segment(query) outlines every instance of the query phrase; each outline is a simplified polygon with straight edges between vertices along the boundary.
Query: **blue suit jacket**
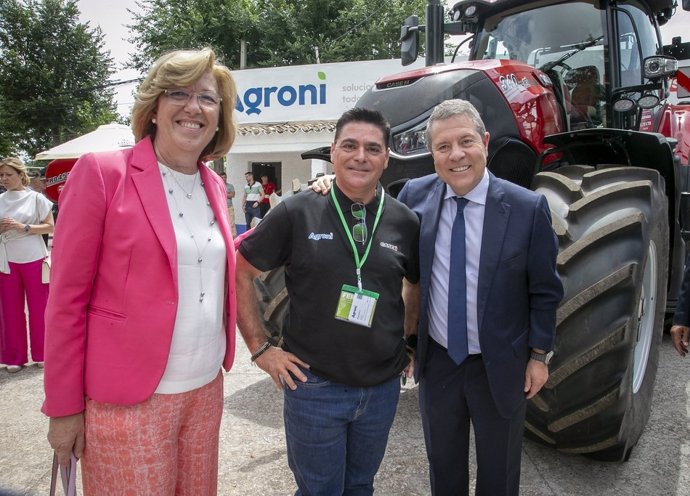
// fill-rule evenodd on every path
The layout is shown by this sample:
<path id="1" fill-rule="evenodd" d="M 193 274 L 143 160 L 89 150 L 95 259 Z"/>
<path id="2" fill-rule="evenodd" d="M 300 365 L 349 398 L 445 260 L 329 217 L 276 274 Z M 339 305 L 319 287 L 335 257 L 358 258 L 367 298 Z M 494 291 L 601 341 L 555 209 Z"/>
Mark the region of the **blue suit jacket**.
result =
<path id="1" fill-rule="evenodd" d="M 523 391 L 526 366 L 531 348 L 552 350 L 554 346 L 556 311 L 563 294 L 563 288 L 556 269 L 558 242 L 552 228 L 550 211 L 544 196 L 497 178 L 491 173 L 486 204 L 480 260 L 478 291 L 478 314 L 479 340 L 493 398 L 499 414 L 508 419 L 526 398 Z M 429 337 L 428 332 L 429 293 L 436 238 L 445 186 L 436 173 L 409 181 L 397 197 L 420 217 L 420 304 L 416 374 L 418 379 L 423 376 Z"/>

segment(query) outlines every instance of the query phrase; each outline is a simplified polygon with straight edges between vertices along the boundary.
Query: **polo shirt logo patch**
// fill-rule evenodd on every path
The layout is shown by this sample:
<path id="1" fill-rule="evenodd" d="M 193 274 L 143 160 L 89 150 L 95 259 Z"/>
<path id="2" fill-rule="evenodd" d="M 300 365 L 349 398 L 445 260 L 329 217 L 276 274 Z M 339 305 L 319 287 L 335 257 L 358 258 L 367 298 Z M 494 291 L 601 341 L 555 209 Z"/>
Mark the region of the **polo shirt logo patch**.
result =
<path id="1" fill-rule="evenodd" d="M 380 242 L 380 246 L 384 248 L 387 248 L 392 250 L 398 252 L 399 250 L 397 246 L 389 243 L 384 242 Z"/>
<path id="2" fill-rule="evenodd" d="M 308 239 L 318 241 L 324 239 L 329 240 L 333 240 L 334 236 L 332 232 L 330 233 L 317 233 L 311 232 L 309 236 L 308 235 Z"/>

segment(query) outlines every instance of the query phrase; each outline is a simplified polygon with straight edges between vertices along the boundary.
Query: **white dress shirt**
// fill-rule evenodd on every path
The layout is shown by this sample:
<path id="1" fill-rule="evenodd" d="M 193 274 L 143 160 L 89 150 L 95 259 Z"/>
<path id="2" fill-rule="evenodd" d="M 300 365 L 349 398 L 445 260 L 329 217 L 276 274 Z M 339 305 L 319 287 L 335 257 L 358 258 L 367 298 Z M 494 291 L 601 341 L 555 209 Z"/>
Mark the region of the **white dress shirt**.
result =
<path id="1" fill-rule="evenodd" d="M 457 195 L 450 186 L 446 185 L 435 245 L 429 296 L 429 336 L 441 345 L 447 348 L 448 338 L 448 294 L 452 227 L 457 211 L 457 204 L 454 199 Z M 464 210 L 466 255 L 466 304 L 468 347 L 469 354 L 481 353 L 478 331 L 477 295 L 479 268 L 486 201 L 489 183 L 489 175 L 486 169 L 480 183 L 463 197 L 469 200 Z M 454 305 L 462 302 L 453 302 Z"/>

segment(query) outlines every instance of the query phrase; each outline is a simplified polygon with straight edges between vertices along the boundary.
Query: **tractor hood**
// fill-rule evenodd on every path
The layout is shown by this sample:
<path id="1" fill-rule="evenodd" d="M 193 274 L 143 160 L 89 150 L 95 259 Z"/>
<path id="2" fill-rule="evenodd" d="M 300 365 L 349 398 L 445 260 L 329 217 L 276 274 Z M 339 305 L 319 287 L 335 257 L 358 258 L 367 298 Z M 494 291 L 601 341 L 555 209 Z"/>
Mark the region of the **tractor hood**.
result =
<path id="1" fill-rule="evenodd" d="M 508 137 L 518 139 L 528 144 L 538 153 L 545 134 L 553 134 L 564 130 L 561 116 L 548 76 L 527 64 L 508 60 L 481 60 L 428 67 L 382 78 L 358 100 L 357 106 L 379 110 L 391 124 L 392 135 L 391 150 L 393 156 L 403 160 L 427 153 L 424 132 L 427 119 L 436 105 L 448 99 L 459 98 L 470 101 L 478 110 L 495 144 L 499 138 Z"/>

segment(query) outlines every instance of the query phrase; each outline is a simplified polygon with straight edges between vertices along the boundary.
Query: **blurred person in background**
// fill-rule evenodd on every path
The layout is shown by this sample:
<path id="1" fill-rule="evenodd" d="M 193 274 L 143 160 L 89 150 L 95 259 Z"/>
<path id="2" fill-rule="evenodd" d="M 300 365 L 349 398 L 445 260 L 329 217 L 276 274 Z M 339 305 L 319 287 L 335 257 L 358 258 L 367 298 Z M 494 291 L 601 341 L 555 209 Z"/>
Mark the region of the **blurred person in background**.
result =
<path id="1" fill-rule="evenodd" d="M 25 308 L 28 304 L 29 316 L 29 334 L 32 360 L 42 366 L 44 359 L 45 312 L 48 295 L 48 285 L 42 282 L 42 262 L 48 253 L 42 235 L 52 233 L 54 225 L 51 202 L 40 193 L 33 191 L 28 187 L 30 180 L 25 166 L 21 160 L 15 157 L 8 157 L 0 161 L 0 183 L 7 190 L 0 195 L 0 302 L 2 323 L 0 327 L 0 362 L 6 364 L 8 372 L 18 372 L 28 361 L 27 338 L 27 326 Z"/>
<path id="2" fill-rule="evenodd" d="M 30 177 L 30 186 L 29 184 L 30 189 L 39 193 L 43 193 L 46 188 L 45 181 L 45 177 L 39 174 L 35 174 Z"/>
<path id="3" fill-rule="evenodd" d="M 259 206 L 262 219 L 271 208 L 270 201 L 270 197 L 272 193 L 280 194 L 275 183 L 269 179 L 268 175 L 264 174 L 260 177 L 264 195 Z"/>
<path id="4" fill-rule="evenodd" d="M 237 232 L 235 222 L 235 216 L 233 203 L 233 199 L 236 194 L 234 186 L 231 183 L 227 182 L 227 176 L 225 173 L 221 173 L 220 176 L 223 180 L 226 186 L 226 190 L 227 208 L 233 238 L 237 238 Z"/>
<path id="5" fill-rule="evenodd" d="M 244 191 L 242 203 L 246 224 L 246 229 L 248 230 L 252 228 L 252 223 L 253 219 L 257 219 L 258 222 L 261 218 L 261 214 L 260 205 L 264 197 L 263 187 L 260 182 L 255 181 L 252 172 L 245 172 L 246 185 L 244 187 Z"/>
<path id="6" fill-rule="evenodd" d="M 217 486 L 218 436 L 223 404 L 222 367 L 229 371 L 235 352 L 235 253 L 226 210 L 225 182 L 202 162 L 227 155 L 236 135 L 234 108 L 237 90 L 229 69 L 217 61 L 214 51 L 208 49 L 170 52 L 157 59 L 139 88 L 131 116 L 136 145 L 130 149 L 84 155 L 77 162 L 61 195 L 61 221 L 54 240 L 53 293 L 48 301 L 44 413 L 50 417 L 48 440 L 64 466 L 73 454 L 82 461 L 83 494 L 192 495 L 215 495 Z"/>

